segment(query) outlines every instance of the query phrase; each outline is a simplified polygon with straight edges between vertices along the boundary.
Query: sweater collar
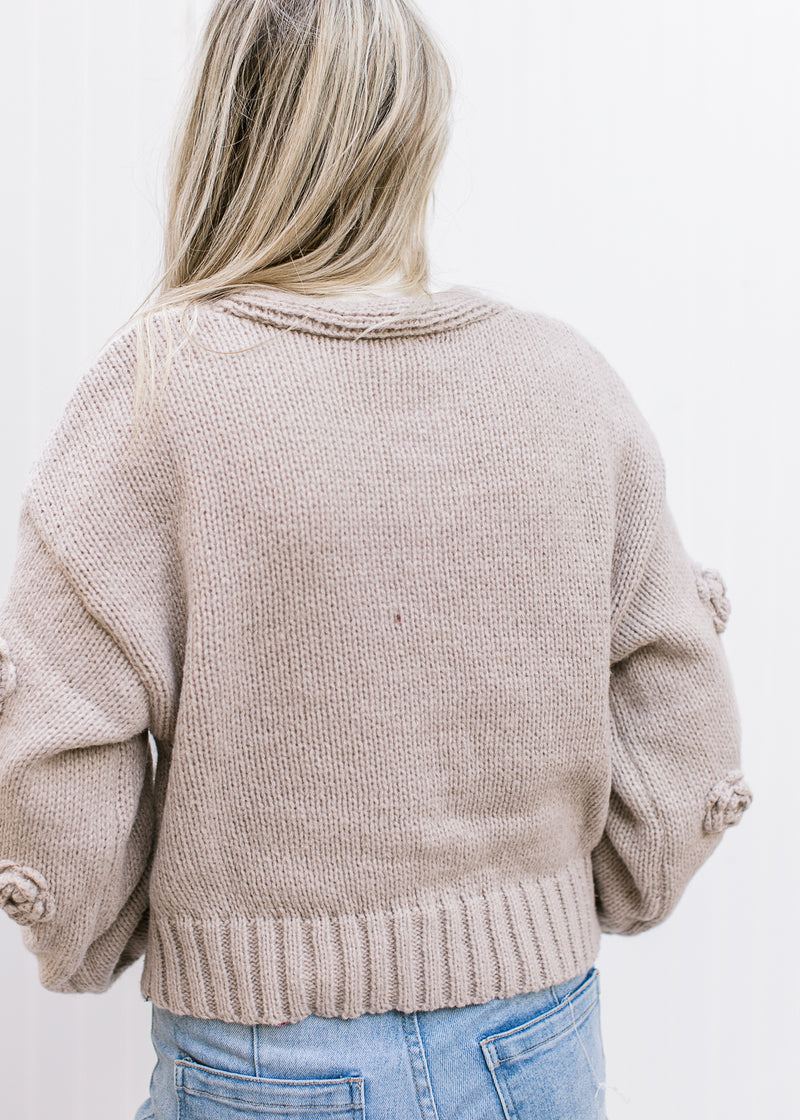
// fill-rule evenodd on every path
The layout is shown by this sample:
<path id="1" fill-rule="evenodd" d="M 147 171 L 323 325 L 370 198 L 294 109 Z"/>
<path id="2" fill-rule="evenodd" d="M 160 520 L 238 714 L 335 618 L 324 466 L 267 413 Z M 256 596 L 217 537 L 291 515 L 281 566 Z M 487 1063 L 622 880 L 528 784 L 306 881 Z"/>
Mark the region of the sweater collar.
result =
<path id="1" fill-rule="evenodd" d="M 464 326 L 499 313 L 506 306 L 469 287 L 460 286 L 434 293 L 430 296 L 370 295 L 354 300 L 307 296 L 263 285 L 247 285 L 214 301 L 214 307 L 239 317 L 262 322 L 279 328 L 343 339 L 369 338 L 376 339 L 434 334 Z"/>

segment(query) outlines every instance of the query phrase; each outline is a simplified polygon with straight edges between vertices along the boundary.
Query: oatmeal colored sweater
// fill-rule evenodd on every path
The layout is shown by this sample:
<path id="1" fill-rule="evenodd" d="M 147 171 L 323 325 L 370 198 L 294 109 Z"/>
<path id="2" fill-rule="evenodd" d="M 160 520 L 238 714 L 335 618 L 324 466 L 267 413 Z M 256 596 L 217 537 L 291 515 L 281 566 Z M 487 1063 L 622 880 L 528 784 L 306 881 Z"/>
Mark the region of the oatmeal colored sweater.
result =
<path id="1" fill-rule="evenodd" d="M 41 984 L 55 992 L 103 992 L 144 953 L 141 994 L 175 1013 L 250 1024 L 468 1005 L 546 987 L 591 967 L 602 931 L 633 935 L 665 920 L 693 875 L 752 799 L 740 771 L 740 722 L 721 636 L 730 608 L 721 576 L 687 556 L 665 499 L 665 468 L 653 435 L 619 377 L 599 352 L 568 324 L 458 287 L 425 299 L 374 296 L 348 304 L 251 287 L 204 306 L 174 355 L 158 420 L 137 443 L 131 437 L 136 329 L 119 331 L 82 378 L 25 485 L 19 522 L 17 559 L 0 617 L 0 903 L 38 959 Z"/>

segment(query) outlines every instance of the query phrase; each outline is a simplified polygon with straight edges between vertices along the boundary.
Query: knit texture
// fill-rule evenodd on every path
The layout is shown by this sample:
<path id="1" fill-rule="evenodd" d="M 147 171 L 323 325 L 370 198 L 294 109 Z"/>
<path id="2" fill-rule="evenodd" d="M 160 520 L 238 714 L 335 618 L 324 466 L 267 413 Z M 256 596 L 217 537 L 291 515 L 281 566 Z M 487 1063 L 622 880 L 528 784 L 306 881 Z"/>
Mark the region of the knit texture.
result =
<path id="1" fill-rule="evenodd" d="M 425 300 L 396 296 L 337 303 L 252 286 L 204 306 L 174 354 L 159 423 L 130 450 L 136 333 L 119 331 L 83 377 L 30 475 L 22 497 L 16 562 L 0 619 L 0 906 L 21 926 L 45 987 L 56 992 L 101 992 L 144 953 L 141 994 L 175 1013 L 248 1024 L 461 1006 L 544 988 L 591 967 L 602 931 L 632 935 L 662 922 L 751 797 L 740 770 L 740 721 L 720 632 L 730 610 L 721 576 L 687 556 L 666 501 L 664 464 L 654 437 L 617 373 L 571 325 L 458 287 Z"/>

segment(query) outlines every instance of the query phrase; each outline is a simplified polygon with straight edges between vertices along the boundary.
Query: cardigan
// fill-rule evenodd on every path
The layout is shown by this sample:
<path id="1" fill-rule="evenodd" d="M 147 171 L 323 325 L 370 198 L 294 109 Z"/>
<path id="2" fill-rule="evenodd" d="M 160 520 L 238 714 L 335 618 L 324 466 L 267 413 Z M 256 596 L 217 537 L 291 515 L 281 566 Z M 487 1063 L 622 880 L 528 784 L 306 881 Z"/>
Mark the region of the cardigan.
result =
<path id="1" fill-rule="evenodd" d="M 169 330 L 177 340 L 158 413 L 141 438 L 132 441 L 137 324 L 118 330 L 85 372 L 27 479 L 21 498 L 16 559 L 0 617 L 0 902 L 38 961 L 40 984 L 54 992 L 103 992 L 142 954 L 141 995 L 173 1013 L 253 1025 L 469 1005 L 541 989 L 590 968 L 602 932 L 632 936 L 665 921 L 692 877 L 753 799 L 742 773 L 740 719 L 722 636 L 731 606 L 721 574 L 688 556 L 667 503 L 665 467 L 655 437 L 618 373 L 573 326 L 462 286 L 424 297 L 374 295 L 349 303 L 245 284 L 201 304 L 192 324 L 167 311 L 155 344 L 163 359 Z"/>

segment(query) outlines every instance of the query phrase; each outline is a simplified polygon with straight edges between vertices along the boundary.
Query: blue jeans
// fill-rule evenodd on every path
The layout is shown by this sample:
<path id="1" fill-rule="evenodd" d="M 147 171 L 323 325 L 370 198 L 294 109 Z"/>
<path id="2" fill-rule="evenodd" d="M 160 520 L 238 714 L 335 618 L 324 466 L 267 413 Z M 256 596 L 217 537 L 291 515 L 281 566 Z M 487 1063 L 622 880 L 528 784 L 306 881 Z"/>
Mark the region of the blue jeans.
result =
<path id="1" fill-rule="evenodd" d="M 178 1015 L 152 1005 L 152 1039 L 158 1060 L 151 1079 L 149 1099 L 136 1112 L 135 1120 L 242 1120 L 253 1116 L 273 1120 L 485 1120 L 604 1120 L 605 1061 L 601 1037 L 598 971 L 594 968 L 574 979 L 543 990 L 469 1006 L 408 1013 L 393 1010 L 346 1019 L 309 1016 L 293 1024 L 252 1026 Z"/>

